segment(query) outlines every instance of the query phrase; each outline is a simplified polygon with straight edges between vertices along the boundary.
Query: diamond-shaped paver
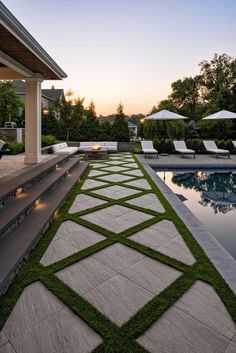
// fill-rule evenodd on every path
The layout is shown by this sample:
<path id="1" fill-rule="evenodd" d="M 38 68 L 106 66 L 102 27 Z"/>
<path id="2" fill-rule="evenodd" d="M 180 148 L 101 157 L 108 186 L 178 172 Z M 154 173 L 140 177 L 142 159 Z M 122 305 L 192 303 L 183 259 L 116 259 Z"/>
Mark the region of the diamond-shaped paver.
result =
<path id="1" fill-rule="evenodd" d="M 127 203 L 152 210 L 158 212 L 162 213 L 166 211 L 165 210 L 160 202 L 158 198 L 155 194 L 150 193 L 133 199 L 125 202 L 127 202 Z"/>
<path id="2" fill-rule="evenodd" d="M 67 352 L 74 353 L 85 353 L 93 351 L 102 341 L 101 337 L 67 307 L 42 284 L 39 282 L 35 282 L 24 289 L 14 308 L 6 322 L 3 328 L 4 334 L 9 341 L 8 345 L 12 344 L 14 348 L 13 352 L 26 353 L 40 353 L 44 352 L 51 353 L 63 353 Z M 0 347 L 0 352 L 11 352 L 10 346 L 6 347 L 2 346 L 5 348 Z"/>
<path id="3" fill-rule="evenodd" d="M 97 187 L 99 187 L 105 185 L 106 185 L 106 183 L 91 179 L 86 179 L 88 180 L 85 180 L 84 184 L 83 184 L 81 189 L 83 190 L 90 189 Z"/>
<path id="4" fill-rule="evenodd" d="M 107 167 L 102 169 L 103 171 L 106 170 L 104 171 L 115 172 L 119 172 L 128 170 L 128 168 L 119 166 L 110 166 L 112 167 Z"/>
<path id="5" fill-rule="evenodd" d="M 93 191 L 94 194 L 101 195 L 115 200 L 129 196 L 133 195 L 139 192 L 139 191 L 125 187 L 117 185 L 113 185 L 108 187 Z"/>
<path id="6" fill-rule="evenodd" d="M 118 243 L 116 243 L 100 251 L 93 255 L 92 256 L 93 259 L 100 263 L 101 263 L 109 268 L 113 271 L 117 273 L 120 273 L 128 268 L 138 262 L 146 256 L 143 254 L 122 244 Z"/>
<path id="7" fill-rule="evenodd" d="M 121 160 L 109 160 L 111 161 L 107 161 L 106 164 L 113 165 L 119 165 L 125 163 Z"/>
<path id="8" fill-rule="evenodd" d="M 111 320 L 120 326 L 125 322 L 150 300 L 152 299 L 154 295 L 140 286 L 131 281 L 124 277 L 118 274 L 100 285 L 86 294 L 86 299 Z"/>
<path id="9" fill-rule="evenodd" d="M 62 223 L 58 229 L 53 239 L 40 261 L 40 263 L 46 266 L 67 257 L 96 243 L 105 239 L 105 237 L 98 233 L 90 229 L 83 226 L 72 221 L 69 220 Z"/>
<path id="10" fill-rule="evenodd" d="M 91 170 L 88 176 L 91 177 L 95 177 L 101 175 L 105 175 L 108 173 L 101 171 L 103 170 Z"/>
<path id="11" fill-rule="evenodd" d="M 137 176 L 143 176 L 143 172 L 142 174 L 141 170 L 130 170 L 128 171 L 123 173 L 123 174 Z"/>
<path id="12" fill-rule="evenodd" d="M 129 163 L 124 165 L 126 168 L 126 166 L 130 168 L 138 168 L 138 165 L 135 163 Z"/>
<path id="13" fill-rule="evenodd" d="M 107 203 L 106 201 L 99 199 L 88 195 L 82 194 L 78 194 L 80 195 L 77 195 L 73 203 L 68 212 L 71 213 L 75 213 L 83 211 L 87 209 Z"/>
<path id="14" fill-rule="evenodd" d="M 106 164 L 100 163 L 90 163 L 90 165 L 94 168 L 100 168 L 106 166 Z"/>
<path id="15" fill-rule="evenodd" d="M 180 235 L 174 225 L 171 221 L 163 220 L 131 236 L 130 239 L 134 241 L 149 247 L 173 258 L 190 265 L 194 263 L 195 259 Z"/>
<path id="16" fill-rule="evenodd" d="M 197 281 L 188 292 L 183 295 L 158 321 L 137 340 L 141 344 L 151 353 L 161 352 L 216 353 L 224 353 L 229 345 L 235 331 L 235 325 L 230 317 L 223 304 L 214 290 L 208 284 Z"/>
<path id="17" fill-rule="evenodd" d="M 128 185 L 144 189 L 149 189 L 147 190 L 151 189 L 151 187 L 148 182 L 144 179 L 143 178 L 141 179 L 136 180 L 129 182 L 125 183 L 125 185 L 130 186 Z"/>
<path id="18" fill-rule="evenodd" d="M 59 272 L 57 276 L 75 291 L 81 295 L 117 324 L 120 325 L 126 321 L 141 307 L 148 301 L 174 281 L 182 273 L 145 256 L 137 251 L 130 248 L 122 244 L 116 243 L 100 251 L 86 259 Z"/>
<path id="19" fill-rule="evenodd" d="M 105 265 L 95 260 L 93 255 L 79 262 L 60 271 L 55 275 L 59 278 L 69 286 L 76 292 L 81 295 L 96 287 L 100 284 L 112 277 L 117 273 L 115 272 Z"/>
<path id="20" fill-rule="evenodd" d="M 120 174 L 109 174 L 111 175 L 107 175 L 99 177 L 99 179 L 103 180 L 107 182 L 121 182 L 126 181 L 134 178 L 131 176 L 127 176 Z"/>
<path id="21" fill-rule="evenodd" d="M 134 158 L 127 156 L 126 156 L 124 160 L 127 162 L 135 162 Z"/>
<path id="22" fill-rule="evenodd" d="M 98 225 L 115 233 L 119 233 L 129 228 L 153 218 L 154 217 L 142 212 L 130 209 L 126 207 L 118 205 L 112 205 L 114 206 L 107 207 L 101 210 L 99 210 L 83 216 L 81 218 Z"/>

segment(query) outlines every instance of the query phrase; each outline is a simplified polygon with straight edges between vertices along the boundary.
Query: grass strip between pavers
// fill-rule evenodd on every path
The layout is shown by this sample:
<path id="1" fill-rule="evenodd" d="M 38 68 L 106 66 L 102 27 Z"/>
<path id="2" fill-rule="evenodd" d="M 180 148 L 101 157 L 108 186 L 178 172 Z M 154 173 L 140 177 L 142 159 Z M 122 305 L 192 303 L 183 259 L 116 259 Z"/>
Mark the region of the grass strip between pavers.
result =
<path id="1" fill-rule="evenodd" d="M 154 323 L 198 280 L 208 283 L 214 288 L 228 310 L 232 318 L 236 323 L 236 306 L 235 295 L 215 268 L 185 225 L 181 220 L 137 159 L 132 155 L 134 161 L 140 168 L 129 168 L 125 173 L 134 170 L 142 170 L 143 176 L 132 176 L 132 179 L 120 182 L 107 182 L 104 186 L 88 189 L 80 189 L 93 168 L 89 167 L 81 180 L 75 187 L 49 228 L 18 273 L 5 295 L 0 298 L 0 331 L 24 288 L 31 283 L 39 280 L 57 297 L 94 330 L 100 334 L 104 340 L 94 351 L 94 353 L 144 353 L 148 351 L 134 340 L 143 334 Z M 56 277 L 55 273 L 88 257 L 117 242 L 136 250 L 153 259 L 180 271 L 183 274 L 134 314 L 123 326 L 119 327 L 101 313 L 83 298 Z M 40 260 L 62 223 L 69 220 L 96 231 L 107 238 L 97 243 L 50 265 L 45 267 L 40 264 Z M 194 264 L 190 266 L 130 239 L 130 236 L 164 219 L 172 221 L 196 260 Z M 82 216 L 113 205 L 119 205 L 148 214 L 153 218 L 117 234 L 80 218 Z M 156 194 L 166 212 L 160 213 L 137 206 L 125 202 L 149 193 Z M 107 201 L 107 203 L 72 214 L 68 212 L 75 198 L 78 194 L 83 194 Z M 107 197 L 92 192 L 112 185 L 118 185 L 137 190 L 137 194 L 122 198 L 118 200 L 113 200 Z M 152 189 L 144 189 L 124 184 L 127 182 L 146 178 Z M 127 175 L 120 172 L 103 171 L 108 175 L 116 174 Z M 100 175 L 88 179 L 103 181 Z M 128 163 L 124 161 L 120 166 Z M 108 166 L 107 159 L 104 164 Z M 102 170 L 101 167 L 95 170 Z"/>

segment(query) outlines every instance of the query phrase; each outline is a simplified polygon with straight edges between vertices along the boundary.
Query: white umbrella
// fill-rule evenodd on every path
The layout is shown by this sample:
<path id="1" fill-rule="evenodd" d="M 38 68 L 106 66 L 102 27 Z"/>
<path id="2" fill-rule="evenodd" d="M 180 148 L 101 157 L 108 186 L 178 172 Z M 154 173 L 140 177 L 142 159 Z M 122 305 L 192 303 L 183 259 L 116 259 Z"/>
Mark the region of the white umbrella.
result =
<path id="1" fill-rule="evenodd" d="M 188 118 L 179 114 L 171 112 L 171 111 L 166 110 L 162 110 L 158 112 L 150 115 L 143 119 L 146 120 L 163 121 L 164 121 L 165 127 L 164 127 L 166 132 L 166 121 L 171 120 L 179 120 L 188 119 Z M 167 153 L 163 153 L 162 155 L 168 155 Z"/>
<path id="2" fill-rule="evenodd" d="M 221 110 L 223 111 L 220 111 L 216 113 L 210 115 L 202 119 L 203 120 L 207 120 L 222 119 L 220 120 L 227 119 L 236 119 L 236 113 L 231 112 L 226 110 Z"/>
<path id="3" fill-rule="evenodd" d="M 188 119 L 188 118 L 179 114 L 177 114 L 167 110 L 162 110 L 158 112 L 150 115 L 143 119 L 145 120 L 177 120 Z"/>

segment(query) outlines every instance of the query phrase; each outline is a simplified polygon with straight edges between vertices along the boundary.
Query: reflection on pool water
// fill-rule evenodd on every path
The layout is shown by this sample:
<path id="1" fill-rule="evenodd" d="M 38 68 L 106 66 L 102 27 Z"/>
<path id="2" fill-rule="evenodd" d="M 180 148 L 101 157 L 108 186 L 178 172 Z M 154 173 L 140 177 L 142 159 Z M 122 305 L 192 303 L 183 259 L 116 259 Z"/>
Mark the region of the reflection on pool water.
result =
<path id="1" fill-rule="evenodd" d="M 236 174 L 227 172 L 201 171 L 188 171 L 184 172 L 179 170 L 180 171 L 157 171 L 157 175 L 162 178 L 172 191 L 177 194 L 184 203 L 199 219 L 202 222 L 232 256 L 236 259 Z"/>

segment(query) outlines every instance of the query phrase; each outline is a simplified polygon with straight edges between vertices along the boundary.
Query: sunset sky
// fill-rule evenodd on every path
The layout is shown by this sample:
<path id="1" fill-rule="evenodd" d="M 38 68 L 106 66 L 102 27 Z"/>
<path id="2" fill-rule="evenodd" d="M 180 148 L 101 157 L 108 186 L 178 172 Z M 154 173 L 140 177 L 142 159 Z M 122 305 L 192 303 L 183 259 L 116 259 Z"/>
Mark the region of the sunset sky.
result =
<path id="1" fill-rule="evenodd" d="M 43 88 L 49 88 L 53 84 L 56 88 L 73 89 L 75 96 L 86 97 L 86 104 L 93 98 L 98 114 L 109 114 L 115 112 L 118 103 L 122 100 L 126 114 L 139 113 L 147 113 L 155 103 L 163 99 L 171 92 L 171 83 L 180 78 L 197 74 L 200 70 L 198 65 L 203 59 L 210 60 L 215 53 L 236 56 L 236 23 L 235 19 L 236 9 L 236 0 L 79 0 L 1 0 L 6 6 L 52 57 L 67 74 L 68 78 L 62 81 L 48 81 L 43 83 Z"/>

